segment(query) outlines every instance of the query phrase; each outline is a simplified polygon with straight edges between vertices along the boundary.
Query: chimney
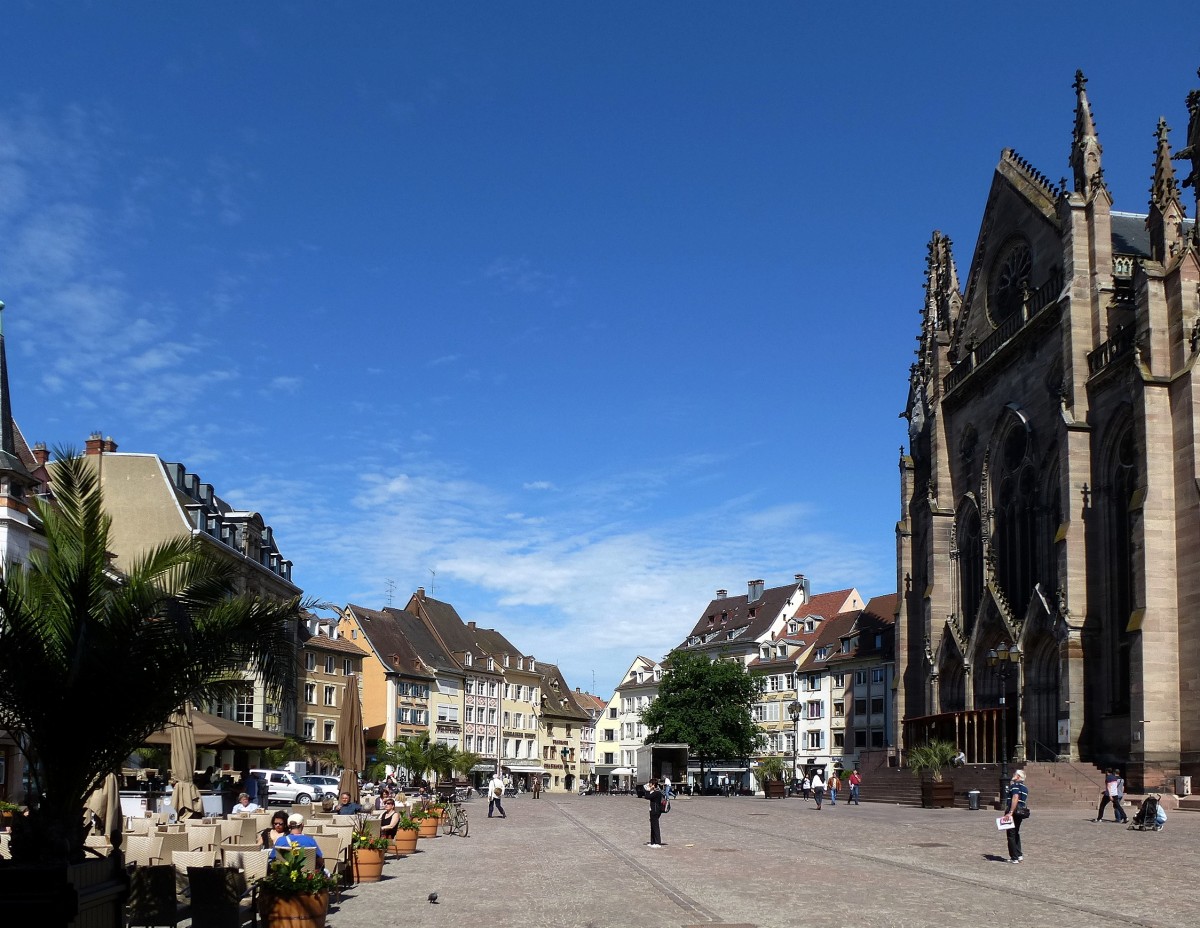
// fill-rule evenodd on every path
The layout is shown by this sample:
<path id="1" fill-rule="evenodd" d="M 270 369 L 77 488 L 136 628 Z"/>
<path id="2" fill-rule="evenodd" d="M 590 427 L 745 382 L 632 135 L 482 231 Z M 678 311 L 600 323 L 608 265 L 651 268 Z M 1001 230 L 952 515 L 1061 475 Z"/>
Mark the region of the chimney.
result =
<path id="1" fill-rule="evenodd" d="M 810 583 L 803 573 L 799 573 L 795 575 L 795 580 L 802 598 L 800 604 L 805 604 L 809 602 L 810 598 Z"/>
<path id="2" fill-rule="evenodd" d="M 476 622 L 474 621 L 468 621 L 467 623 L 467 627 L 472 630 L 476 629 Z"/>
<path id="3" fill-rule="evenodd" d="M 717 589 L 716 594 L 717 598 L 722 599 L 726 598 L 729 592 L 725 589 Z"/>
<path id="4" fill-rule="evenodd" d="M 108 436 L 102 444 L 102 450 L 106 453 L 115 453 L 118 447 L 112 437 Z"/>
<path id="5" fill-rule="evenodd" d="M 104 447 L 104 441 L 101 433 L 97 431 L 91 433 L 85 443 L 85 454 L 89 456 L 102 454 Z"/>
<path id="6" fill-rule="evenodd" d="M 424 587 L 418 587 L 416 591 L 416 598 L 419 600 L 423 600 L 425 597 L 425 591 Z"/>
<path id="7" fill-rule="evenodd" d="M 764 586 L 764 580 L 758 579 L 748 581 L 748 604 L 752 604 L 756 602 L 762 597 Z"/>
<path id="8" fill-rule="evenodd" d="M 32 448 L 32 453 L 37 464 L 42 465 L 47 464 L 50 458 L 50 454 L 44 442 L 39 442 Z"/>

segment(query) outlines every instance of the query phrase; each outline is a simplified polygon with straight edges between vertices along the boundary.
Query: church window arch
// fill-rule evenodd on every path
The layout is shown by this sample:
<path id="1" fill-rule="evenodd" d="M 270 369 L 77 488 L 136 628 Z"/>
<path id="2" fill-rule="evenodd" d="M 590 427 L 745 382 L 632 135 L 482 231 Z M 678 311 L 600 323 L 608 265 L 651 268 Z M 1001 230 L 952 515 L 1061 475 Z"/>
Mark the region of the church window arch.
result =
<path id="1" fill-rule="evenodd" d="M 1103 548 L 1106 598 L 1104 640 L 1110 656 L 1109 667 L 1111 686 L 1110 712 L 1127 713 L 1130 707 L 1131 656 L 1133 633 L 1127 630 L 1135 606 L 1135 581 L 1134 536 L 1137 513 L 1136 502 L 1139 483 L 1138 462 L 1139 456 L 1133 424 L 1127 422 L 1117 430 L 1104 458 L 1105 480 L 1101 505 L 1104 530 Z"/>
<path id="2" fill-rule="evenodd" d="M 1023 613 L 1038 577 L 1038 499 L 1040 487 L 1035 464 L 1033 434 L 1026 416 L 1017 407 L 1009 406 L 997 445 L 998 466 L 993 482 L 994 535 L 992 539 L 996 578 L 1008 601 L 1019 613 Z"/>
<path id="3" fill-rule="evenodd" d="M 968 497 L 961 502 L 956 523 L 957 554 L 959 577 L 959 598 L 958 607 L 965 636 L 970 639 L 975 623 L 977 611 L 982 597 L 984 572 L 981 521 L 979 507 L 973 498 Z"/>

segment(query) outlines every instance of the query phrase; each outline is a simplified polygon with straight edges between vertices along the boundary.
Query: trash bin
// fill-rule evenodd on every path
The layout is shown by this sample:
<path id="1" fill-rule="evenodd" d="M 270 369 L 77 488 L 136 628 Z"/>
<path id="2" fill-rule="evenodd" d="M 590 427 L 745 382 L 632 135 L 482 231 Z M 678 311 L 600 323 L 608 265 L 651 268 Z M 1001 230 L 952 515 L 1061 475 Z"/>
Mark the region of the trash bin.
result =
<path id="1" fill-rule="evenodd" d="M 1191 776 L 1179 776 L 1175 778 L 1176 795 L 1181 797 L 1191 795 L 1192 789 Z"/>
<path id="2" fill-rule="evenodd" d="M 981 792 L 978 790 L 968 790 L 969 809 L 973 811 L 979 811 L 981 806 L 980 803 Z"/>

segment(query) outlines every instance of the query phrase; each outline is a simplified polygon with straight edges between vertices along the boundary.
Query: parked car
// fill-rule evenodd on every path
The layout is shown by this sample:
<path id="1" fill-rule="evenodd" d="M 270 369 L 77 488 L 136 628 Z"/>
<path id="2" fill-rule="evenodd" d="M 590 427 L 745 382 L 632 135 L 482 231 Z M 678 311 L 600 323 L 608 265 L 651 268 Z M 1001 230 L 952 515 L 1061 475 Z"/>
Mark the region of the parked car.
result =
<path id="1" fill-rule="evenodd" d="M 325 775 L 305 775 L 298 778 L 301 783 L 312 786 L 314 791 L 313 796 L 318 801 L 325 796 L 332 796 L 337 799 L 339 793 L 340 779 L 336 777 Z"/>
<path id="2" fill-rule="evenodd" d="M 268 804 L 310 804 L 316 794 L 312 785 L 303 782 L 288 770 L 273 770 L 255 769 L 251 771 L 268 784 Z"/>

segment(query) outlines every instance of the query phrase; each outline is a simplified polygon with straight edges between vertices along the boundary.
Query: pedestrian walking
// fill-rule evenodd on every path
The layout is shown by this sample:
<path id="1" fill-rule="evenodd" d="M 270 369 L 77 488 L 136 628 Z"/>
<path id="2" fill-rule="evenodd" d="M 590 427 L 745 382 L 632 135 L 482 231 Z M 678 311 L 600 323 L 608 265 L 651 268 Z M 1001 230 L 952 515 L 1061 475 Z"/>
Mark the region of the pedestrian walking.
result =
<path id="1" fill-rule="evenodd" d="M 651 779 L 644 787 L 639 784 L 636 789 L 636 793 L 640 798 L 647 799 L 650 803 L 649 813 L 650 823 L 650 841 L 646 844 L 652 848 L 660 848 L 664 846 L 661 839 L 660 820 L 664 808 L 665 798 L 657 779 Z"/>
<path id="2" fill-rule="evenodd" d="M 1023 821 L 1029 817 L 1028 800 L 1029 794 L 1023 770 L 1018 770 L 1013 773 L 1007 792 L 1006 801 L 1006 814 L 1002 817 L 1004 822 L 1011 822 L 1013 827 L 1005 831 L 1010 863 L 1017 864 L 1023 862 L 1023 852 L 1020 832 Z"/>
<path id="3" fill-rule="evenodd" d="M 807 801 L 810 797 L 811 783 L 810 777 L 806 774 L 801 783 L 801 790 L 802 798 Z"/>
<path id="4" fill-rule="evenodd" d="M 851 774 L 848 780 L 850 789 L 850 797 L 848 802 L 856 805 L 860 805 L 860 787 L 862 780 L 861 774 L 856 767 Z"/>
<path id="5" fill-rule="evenodd" d="M 1118 795 L 1123 792 L 1121 788 L 1121 778 L 1115 768 L 1110 768 L 1105 771 L 1105 782 L 1100 794 L 1098 807 L 1095 822 L 1103 821 L 1105 808 L 1112 802 L 1114 810 L 1114 818 L 1118 823 L 1122 821 L 1124 813 L 1119 804 Z"/>
<path id="6" fill-rule="evenodd" d="M 825 792 L 825 784 L 819 771 L 815 771 L 812 777 L 811 782 L 812 793 L 816 806 L 817 810 L 821 810 Z"/>
<path id="7" fill-rule="evenodd" d="M 1125 824 L 1128 820 L 1128 816 L 1123 807 L 1123 802 L 1125 791 L 1125 782 L 1123 777 L 1118 772 L 1117 787 L 1117 792 L 1112 802 L 1118 823 Z"/>
<path id="8" fill-rule="evenodd" d="M 534 774 L 531 783 L 531 790 L 534 799 L 540 799 L 540 796 L 542 784 L 542 780 L 540 774 Z"/>
<path id="9" fill-rule="evenodd" d="M 828 793 L 831 807 L 836 805 L 838 791 L 841 789 L 841 782 L 836 770 L 834 770 L 829 779 L 827 786 Z"/>
<path id="10" fill-rule="evenodd" d="M 493 817 L 494 812 L 499 814 L 501 818 L 507 818 L 502 805 L 502 800 L 504 796 L 505 788 L 504 782 L 498 770 L 490 780 L 488 788 L 489 803 L 488 810 L 488 817 Z"/>

